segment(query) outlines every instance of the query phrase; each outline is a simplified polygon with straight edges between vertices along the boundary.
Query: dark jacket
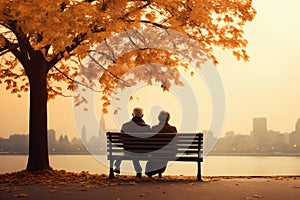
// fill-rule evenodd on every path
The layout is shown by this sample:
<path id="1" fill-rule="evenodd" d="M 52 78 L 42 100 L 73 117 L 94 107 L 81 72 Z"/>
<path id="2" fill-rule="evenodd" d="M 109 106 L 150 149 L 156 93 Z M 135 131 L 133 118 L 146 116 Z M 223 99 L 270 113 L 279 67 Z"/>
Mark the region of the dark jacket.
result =
<path id="1" fill-rule="evenodd" d="M 138 142 L 137 141 L 136 147 L 132 147 L 132 145 L 128 145 L 132 143 L 132 139 L 129 138 L 131 138 L 137 137 L 129 133 L 149 133 L 151 132 L 151 129 L 149 125 L 147 125 L 141 117 L 133 117 L 132 120 L 122 125 L 121 132 L 126 133 L 128 133 L 128 135 L 124 138 L 123 139 L 123 148 L 129 152 L 139 152 L 139 150 L 135 151 L 137 150 L 134 149 L 139 148 Z M 129 144 L 128 142 L 129 140 Z"/>
<path id="2" fill-rule="evenodd" d="M 166 124 L 160 123 L 157 125 L 152 127 L 152 132 L 161 133 L 177 133 L 177 130 L 175 126 L 172 126 L 167 123 Z"/>
<path id="3" fill-rule="evenodd" d="M 151 129 L 149 125 L 147 125 L 141 117 L 133 117 L 132 120 L 122 125 L 121 132 L 135 133 L 136 132 L 151 132 Z"/>
<path id="4" fill-rule="evenodd" d="M 177 130 L 175 126 L 172 126 L 167 123 L 160 123 L 157 125 L 152 127 L 152 132 L 156 133 L 156 136 L 159 136 L 160 134 L 171 133 L 177 133 Z M 170 153 L 167 154 L 171 155 L 176 154 L 177 149 L 176 144 L 176 142 L 174 140 L 175 134 L 166 134 L 168 135 L 164 135 L 166 143 L 167 142 L 169 146 L 169 148 L 168 149 L 170 150 L 170 148 L 173 149 L 171 152 L 174 152 L 172 153 L 171 154 L 170 151 L 167 151 Z M 158 147 L 161 145 L 157 145 L 158 149 L 160 149 L 164 147 L 165 145 Z M 164 153 L 160 151 L 159 153 L 161 154 Z M 155 137 L 154 135 L 153 137 Z"/>
<path id="5" fill-rule="evenodd" d="M 162 173 L 165 171 L 168 161 L 166 160 L 151 160 L 151 159 L 147 162 L 146 167 L 146 174 L 150 177 L 158 173 Z M 170 138 L 169 135 L 164 135 L 165 138 L 168 144 L 167 143 L 168 146 L 166 152 L 164 152 L 163 147 L 164 149 L 165 145 L 162 146 L 158 149 L 157 150 L 161 149 L 160 151 L 152 153 L 154 154 L 158 153 L 159 155 L 174 156 L 175 156 L 177 152 L 177 148 L 176 143 L 174 140 L 175 135 L 171 134 L 170 134 Z M 164 123 L 161 123 L 157 125 L 152 127 L 152 132 L 158 133 L 155 135 L 164 134 L 162 133 L 177 133 L 177 130 L 175 126 L 172 126 L 167 123 L 163 124 Z"/>

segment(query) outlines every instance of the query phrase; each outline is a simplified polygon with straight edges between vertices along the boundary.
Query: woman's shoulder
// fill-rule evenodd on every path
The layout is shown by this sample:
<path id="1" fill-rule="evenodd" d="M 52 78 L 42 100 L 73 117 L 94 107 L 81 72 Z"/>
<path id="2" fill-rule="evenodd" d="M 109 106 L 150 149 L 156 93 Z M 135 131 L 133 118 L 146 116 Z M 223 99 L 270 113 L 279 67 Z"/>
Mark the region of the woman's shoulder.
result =
<path id="1" fill-rule="evenodd" d="M 175 127 L 176 126 L 168 125 L 168 130 L 169 128 L 170 132 L 175 133 L 177 133 L 177 128 Z"/>
<path id="2" fill-rule="evenodd" d="M 156 132 L 165 133 L 177 133 L 177 130 L 175 126 L 172 126 L 168 124 L 163 125 L 159 124 L 158 125 L 152 126 L 152 131 Z"/>

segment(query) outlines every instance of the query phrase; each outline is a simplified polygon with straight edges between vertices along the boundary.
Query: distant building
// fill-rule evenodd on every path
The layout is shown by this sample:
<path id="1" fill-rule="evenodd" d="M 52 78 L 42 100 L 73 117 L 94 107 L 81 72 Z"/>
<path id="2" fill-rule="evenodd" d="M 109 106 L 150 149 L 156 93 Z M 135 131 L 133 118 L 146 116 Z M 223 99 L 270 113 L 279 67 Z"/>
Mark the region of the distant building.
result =
<path id="1" fill-rule="evenodd" d="M 105 122 L 103 114 L 102 114 L 100 119 L 99 126 L 99 138 L 103 138 L 104 137 L 105 138 L 106 129 L 105 124 Z"/>
<path id="2" fill-rule="evenodd" d="M 59 139 L 59 145 L 69 145 L 70 143 L 67 135 L 63 136 L 62 134 Z"/>
<path id="3" fill-rule="evenodd" d="M 281 133 L 277 131 L 276 131 L 271 130 L 267 132 L 266 139 L 264 143 L 264 146 L 267 148 L 269 148 L 269 151 L 281 151 L 288 146 L 288 141 L 286 141 L 286 135 Z"/>
<path id="4" fill-rule="evenodd" d="M 298 119 L 295 126 L 295 131 L 293 131 L 290 135 L 290 145 L 292 145 L 294 147 L 300 147 L 300 119 Z"/>
<path id="5" fill-rule="evenodd" d="M 284 135 L 284 143 L 288 145 L 290 141 L 290 135 L 291 134 L 287 133 L 282 134 Z"/>
<path id="6" fill-rule="evenodd" d="M 28 135 L 20 134 L 12 134 L 14 135 L 10 135 L 9 138 L 10 142 L 18 146 L 23 145 L 25 146 L 28 145 L 29 138 Z"/>
<path id="7" fill-rule="evenodd" d="M 204 145 L 203 149 L 207 149 L 205 150 L 207 151 L 211 150 L 209 149 L 212 148 L 211 144 L 215 144 L 217 140 L 217 139 L 214 135 L 214 134 L 215 133 L 210 130 L 206 131 L 208 130 L 203 130 L 203 134 L 204 140 L 203 145 Z"/>
<path id="8" fill-rule="evenodd" d="M 251 133 L 254 140 L 254 141 L 258 147 L 262 147 L 265 143 L 267 131 L 267 118 L 254 118 L 253 121 L 253 129 L 252 133 Z"/>
<path id="9" fill-rule="evenodd" d="M 28 135 L 18 134 L 13 134 L 15 135 L 10 135 L 8 141 L 8 149 L 9 149 L 16 152 L 26 152 L 28 151 L 29 141 L 29 137 Z"/>
<path id="10" fill-rule="evenodd" d="M 87 139 L 86 141 L 86 128 L 84 125 L 82 128 L 81 135 L 81 139 L 83 143 L 86 143 Z"/>
<path id="11" fill-rule="evenodd" d="M 73 138 L 71 141 L 71 144 L 76 145 L 81 144 L 81 142 L 78 138 L 74 137 Z"/>
<path id="12" fill-rule="evenodd" d="M 230 138 L 235 136 L 234 132 L 232 131 L 227 132 L 225 134 L 225 138 Z"/>
<path id="13" fill-rule="evenodd" d="M 300 134 L 300 119 L 298 119 L 296 123 L 295 130 L 296 133 Z"/>
<path id="14" fill-rule="evenodd" d="M 55 130 L 51 129 L 49 130 L 48 131 L 48 144 L 49 148 L 51 148 L 55 146 L 56 142 L 56 134 Z"/>
<path id="15" fill-rule="evenodd" d="M 267 131 L 267 118 L 254 118 L 253 121 L 253 133 L 261 134 L 265 134 Z"/>

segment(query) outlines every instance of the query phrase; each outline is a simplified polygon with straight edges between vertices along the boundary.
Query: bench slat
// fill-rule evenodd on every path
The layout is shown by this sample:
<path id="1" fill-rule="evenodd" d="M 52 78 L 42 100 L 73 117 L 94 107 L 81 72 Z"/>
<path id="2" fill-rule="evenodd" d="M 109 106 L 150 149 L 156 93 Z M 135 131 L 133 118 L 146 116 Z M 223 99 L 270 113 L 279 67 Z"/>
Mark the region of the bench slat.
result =
<path id="1" fill-rule="evenodd" d="M 135 159 L 143 161 L 154 160 L 174 161 L 184 161 L 188 162 L 189 161 L 193 161 L 198 162 L 196 161 L 203 162 L 203 158 L 194 157 L 190 156 L 170 157 L 154 157 L 136 156 L 127 156 L 121 155 L 123 156 L 108 156 L 108 159 L 113 159 L 113 160 L 117 159 L 130 160 Z"/>
<path id="2" fill-rule="evenodd" d="M 159 135 L 170 135 L 185 136 L 199 136 L 199 133 L 194 134 L 196 133 L 159 133 Z M 128 134 L 126 135 L 136 135 L 134 136 L 143 135 L 147 135 L 151 136 L 155 134 L 153 133 L 127 133 L 124 135 Z M 111 135 L 112 136 L 124 134 L 125 133 L 117 132 L 107 132 L 107 135 Z"/>
<path id="3" fill-rule="evenodd" d="M 125 145 L 126 146 L 131 147 L 131 146 L 135 146 L 138 147 L 136 146 L 143 148 L 156 147 L 158 148 L 167 147 L 168 144 L 149 144 L 151 145 L 147 144 L 147 145 L 141 143 L 139 144 L 125 144 Z M 198 147 L 198 145 L 186 145 L 188 144 L 180 145 L 171 144 L 169 145 L 170 147 L 173 146 L 173 147 L 176 146 L 177 148 L 192 149 L 197 149 Z M 124 145 L 124 144 L 122 143 L 116 143 L 112 144 L 112 149 L 116 148 L 123 147 Z M 202 145 L 200 145 L 200 150 L 202 147 Z M 107 148 L 109 148 L 109 145 L 107 145 Z"/>
<path id="4" fill-rule="evenodd" d="M 149 153 L 157 151 L 154 149 L 150 150 L 152 149 L 150 149 L 130 149 L 132 150 L 127 150 L 125 151 L 136 153 Z M 175 152 L 179 153 L 194 154 L 198 154 L 198 150 L 178 150 Z M 124 152 L 124 149 L 115 149 L 111 152 L 113 153 L 117 153 Z M 161 154 L 174 154 L 174 151 L 161 151 Z"/>

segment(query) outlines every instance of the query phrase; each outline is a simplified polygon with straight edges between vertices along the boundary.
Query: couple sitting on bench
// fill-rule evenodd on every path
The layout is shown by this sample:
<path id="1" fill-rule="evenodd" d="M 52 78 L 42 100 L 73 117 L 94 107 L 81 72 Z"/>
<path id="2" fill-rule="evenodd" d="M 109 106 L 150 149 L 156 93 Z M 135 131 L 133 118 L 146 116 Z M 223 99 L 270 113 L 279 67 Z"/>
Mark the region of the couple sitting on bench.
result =
<path id="1" fill-rule="evenodd" d="M 177 131 L 176 127 L 169 125 L 170 115 L 169 113 L 165 111 L 161 111 L 158 117 L 159 121 L 159 124 L 150 128 L 150 126 L 146 124 L 142 118 L 143 116 L 143 110 L 140 108 L 134 108 L 132 115 L 133 117 L 130 121 L 122 125 L 121 132 L 130 133 L 151 133 L 149 132 L 156 133 L 177 133 Z M 161 176 L 162 178 L 162 173 L 165 171 L 167 164 L 168 161 L 162 160 L 151 160 L 151 159 L 147 162 L 146 167 L 145 173 L 150 179 L 153 175 L 158 174 L 160 178 Z M 141 178 L 142 176 L 142 168 L 139 162 L 139 160 L 134 159 L 132 160 L 133 162 L 134 168 L 136 172 L 136 177 Z M 120 173 L 120 171 L 121 159 L 117 159 L 115 162 L 115 167 L 114 172 L 116 173 Z M 170 142 L 174 138 L 169 138 Z M 175 152 L 172 154 L 176 154 Z M 147 139 L 146 137 L 145 140 Z"/>

